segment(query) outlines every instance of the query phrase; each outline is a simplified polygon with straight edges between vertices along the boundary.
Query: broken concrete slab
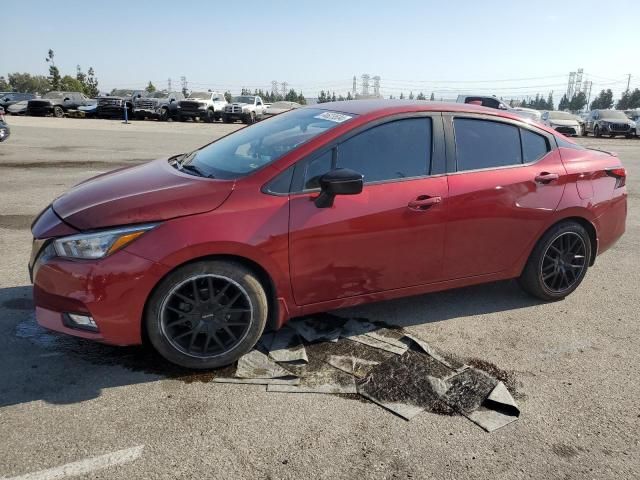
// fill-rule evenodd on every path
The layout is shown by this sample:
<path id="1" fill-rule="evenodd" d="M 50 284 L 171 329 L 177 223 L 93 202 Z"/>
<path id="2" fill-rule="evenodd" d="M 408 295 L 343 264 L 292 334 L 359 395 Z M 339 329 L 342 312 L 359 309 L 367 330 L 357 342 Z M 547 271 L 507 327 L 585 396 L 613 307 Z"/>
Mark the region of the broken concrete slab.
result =
<path id="1" fill-rule="evenodd" d="M 448 379 L 449 387 L 443 397 L 444 402 L 452 408 L 460 413 L 467 414 L 479 408 L 489 396 L 498 384 L 498 381 L 484 372 L 473 368 L 469 368 Z"/>
<path id="2" fill-rule="evenodd" d="M 268 348 L 269 352 L 268 356 L 277 362 L 299 362 L 308 363 L 308 359 L 304 345 L 297 331 L 291 328 L 285 327 L 278 331 L 272 336 L 272 340 Z"/>
<path id="3" fill-rule="evenodd" d="M 451 375 L 452 371 L 427 355 L 407 350 L 405 354 L 393 357 L 386 361 L 374 367 L 366 378 L 357 381 L 358 393 L 402 417 L 409 420 L 422 411 L 427 410 L 440 412 L 449 410 L 440 399 L 449 388 L 445 378 Z"/>
<path id="4" fill-rule="evenodd" d="M 308 317 L 291 321 L 287 325 L 295 330 L 308 342 L 325 341 L 336 342 L 340 335 L 342 329 L 342 325 L 337 325 L 328 323 L 319 318 Z"/>
<path id="5" fill-rule="evenodd" d="M 507 425 L 519 419 L 520 411 L 515 401 L 506 387 L 503 382 L 499 382 L 496 386 L 485 400 L 481 406 L 472 412 L 465 414 L 466 417 L 487 431 L 490 432 Z"/>
<path id="6" fill-rule="evenodd" d="M 265 354 L 255 349 L 244 355 L 239 359 L 235 375 L 236 378 L 265 379 L 294 377 L 295 376 L 288 370 L 279 365 Z"/>
<path id="7" fill-rule="evenodd" d="M 250 384 L 267 385 L 271 384 L 286 385 L 297 385 L 300 383 L 300 379 L 295 377 L 289 378 L 266 378 L 262 379 L 252 378 L 223 377 L 217 377 L 212 379 L 212 383 L 222 383 L 245 384 Z"/>
<path id="8" fill-rule="evenodd" d="M 405 332 L 404 335 L 405 343 L 407 339 L 418 349 L 432 357 L 444 365 L 453 370 L 460 372 L 467 368 L 467 367 L 464 363 L 455 361 L 454 359 L 446 357 L 424 340 L 412 334 Z"/>
<path id="9" fill-rule="evenodd" d="M 306 375 L 301 377 L 299 385 L 268 385 L 267 392 L 313 393 L 334 394 L 353 394 L 357 393 L 355 381 L 355 377 L 333 367 L 319 358 L 311 357 L 309 364 L 302 368 L 306 368 Z"/>
<path id="10" fill-rule="evenodd" d="M 359 378 L 364 378 L 372 368 L 379 364 L 380 362 L 359 358 L 352 356 L 330 355 L 327 361 L 333 367 Z"/>

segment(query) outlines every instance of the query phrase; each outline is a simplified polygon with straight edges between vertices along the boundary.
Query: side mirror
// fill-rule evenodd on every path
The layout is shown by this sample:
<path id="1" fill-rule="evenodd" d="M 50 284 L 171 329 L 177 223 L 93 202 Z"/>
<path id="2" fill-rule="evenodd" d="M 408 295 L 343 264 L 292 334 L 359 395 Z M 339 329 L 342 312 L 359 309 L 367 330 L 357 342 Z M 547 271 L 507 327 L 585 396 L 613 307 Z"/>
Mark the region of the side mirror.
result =
<path id="1" fill-rule="evenodd" d="M 319 181 L 321 189 L 321 193 L 315 200 L 315 205 L 319 208 L 329 208 L 333 206 L 334 199 L 336 195 L 355 195 L 361 193 L 363 188 L 363 175 L 350 169 L 342 168 L 337 168 L 327 173 L 321 177 Z"/>

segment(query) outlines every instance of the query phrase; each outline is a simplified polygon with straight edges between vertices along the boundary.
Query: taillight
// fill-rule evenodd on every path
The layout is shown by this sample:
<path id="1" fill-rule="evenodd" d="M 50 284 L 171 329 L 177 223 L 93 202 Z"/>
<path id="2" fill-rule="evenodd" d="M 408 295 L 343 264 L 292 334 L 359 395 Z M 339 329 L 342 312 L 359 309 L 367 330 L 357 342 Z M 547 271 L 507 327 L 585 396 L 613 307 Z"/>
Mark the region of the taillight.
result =
<path id="1" fill-rule="evenodd" d="M 606 171 L 607 175 L 616 179 L 615 188 L 619 188 L 625 186 L 626 182 L 626 170 L 622 166 L 617 168 L 607 169 Z"/>

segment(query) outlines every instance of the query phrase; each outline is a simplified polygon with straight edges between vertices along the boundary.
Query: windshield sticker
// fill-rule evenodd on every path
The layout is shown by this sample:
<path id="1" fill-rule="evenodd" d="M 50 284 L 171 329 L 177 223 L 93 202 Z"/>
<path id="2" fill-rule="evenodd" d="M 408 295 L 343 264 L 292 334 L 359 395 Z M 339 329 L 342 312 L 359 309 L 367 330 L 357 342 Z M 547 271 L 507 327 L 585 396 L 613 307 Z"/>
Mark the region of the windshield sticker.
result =
<path id="1" fill-rule="evenodd" d="M 352 116 L 346 115 L 341 113 L 333 112 L 328 112 L 328 111 L 321 114 L 315 116 L 314 118 L 328 120 L 337 123 L 341 123 L 348 120 L 352 118 Z"/>

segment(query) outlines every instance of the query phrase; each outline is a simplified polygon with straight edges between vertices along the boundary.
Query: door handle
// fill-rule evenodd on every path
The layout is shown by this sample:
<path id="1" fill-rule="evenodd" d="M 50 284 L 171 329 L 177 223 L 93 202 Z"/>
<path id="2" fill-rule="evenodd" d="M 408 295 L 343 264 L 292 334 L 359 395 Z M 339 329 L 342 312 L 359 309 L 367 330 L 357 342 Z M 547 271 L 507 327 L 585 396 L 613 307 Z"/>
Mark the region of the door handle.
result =
<path id="1" fill-rule="evenodd" d="M 542 172 L 535 177 L 535 182 L 538 183 L 543 184 L 547 184 L 555 180 L 559 180 L 559 175 L 555 173 L 543 172 Z"/>
<path id="2" fill-rule="evenodd" d="M 442 200 L 440 196 L 436 196 L 432 197 L 426 195 L 422 195 L 413 200 L 408 203 L 408 208 L 414 210 L 419 211 L 423 211 L 428 209 L 432 206 L 438 204 Z"/>

